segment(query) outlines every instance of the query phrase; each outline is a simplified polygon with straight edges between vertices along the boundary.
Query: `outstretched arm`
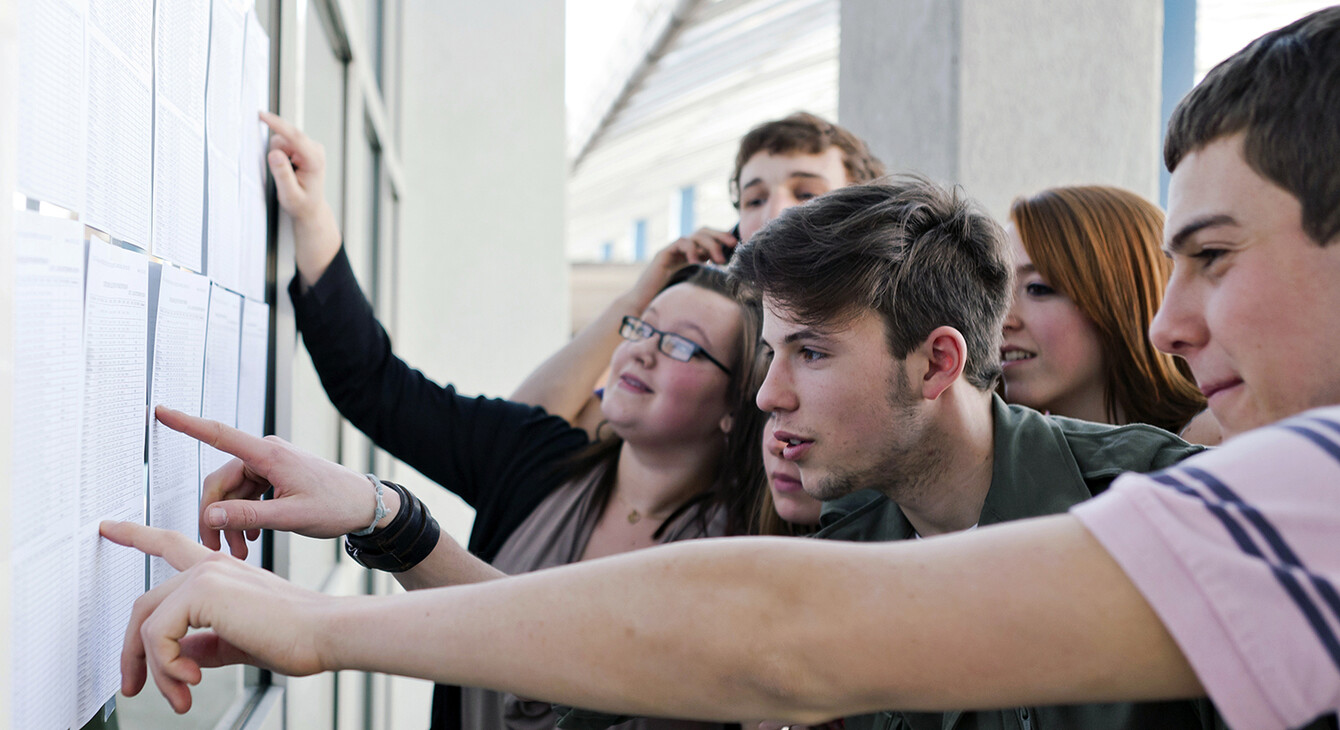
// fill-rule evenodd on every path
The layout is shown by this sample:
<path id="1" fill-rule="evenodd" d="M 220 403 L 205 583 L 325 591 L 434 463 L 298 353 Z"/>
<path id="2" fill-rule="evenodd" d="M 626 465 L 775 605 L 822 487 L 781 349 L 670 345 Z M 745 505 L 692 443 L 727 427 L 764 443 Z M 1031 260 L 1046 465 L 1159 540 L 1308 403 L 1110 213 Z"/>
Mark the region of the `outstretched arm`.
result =
<path id="1" fill-rule="evenodd" d="M 767 717 L 806 722 L 889 707 L 925 710 L 1191 696 L 1202 691 L 1186 661 L 1143 598 L 1078 519 L 1064 514 L 914 543 L 865 545 L 765 538 L 689 542 L 480 584 L 390 596 L 331 599 L 299 591 L 245 564 L 218 556 L 181 535 L 126 523 L 104 524 L 103 533 L 114 540 L 166 558 L 185 573 L 144 596 L 135 606 L 123 656 L 123 690 L 132 695 L 144 685 L 146 660 L 160 688 L 180 712 L 201 667 L 244 660 L 293 674 L 348 668 L 402 674 L 630 714 L 694 716 L 720 720 Z M 213 629 L 183 638 L 189 626 Z"/>
<path id="2" fill-rule="evenodd" d="M 710 262 L 725 263 L 728 251 L 737 243 L 730 233 L 703 228 L 694 233 L 677 240 L 659 252 L 649 263 L 632 288 L 616 299 L 576 335 L 570 343 L 551 356 L 526 378 L 509 399 L 545 408 L 550 413 L 562 417 L 595 437 L 595 430 L 601 420 L 598 401 L 592 395 L 608 365 L 613 351 L 621 341 L 617 331 L 625 315 L 640 316 L 675 271 L 688 264 Z"/>

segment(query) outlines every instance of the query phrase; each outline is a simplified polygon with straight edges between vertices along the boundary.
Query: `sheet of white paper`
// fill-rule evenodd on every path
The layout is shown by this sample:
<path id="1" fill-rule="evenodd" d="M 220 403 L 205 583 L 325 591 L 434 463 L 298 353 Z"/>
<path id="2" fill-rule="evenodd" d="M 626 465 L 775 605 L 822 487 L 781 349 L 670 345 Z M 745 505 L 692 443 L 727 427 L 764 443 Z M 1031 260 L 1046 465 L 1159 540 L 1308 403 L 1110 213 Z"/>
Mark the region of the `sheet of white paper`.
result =
<path id="1" fill-rule="evenodd" d="M 160 404 L 198 417 L 201 411 L 205 345 L 210 286 L 208 278 L 164 265 L 161 271 L 154 334 L 150 410 Z M 151 419 L 149 431 L 149 525 L 178 531 L 193 538 L 198 535 L 199 448 L 196 441 Z M 162 559 L 153 557 L 150 561 L 150 585 L 155 586 L 177 572 Z"/>
<path id="2" fill-rule="evenodd" d="M 240 157 L 240 145 L 244 114 L 241 108 L 242 79 L 244 60 L 243 50 L 245 14 L 233 0 L 216 0 L 212 3 L 206 112 L 206 130 L 210 148 L 230 161 L 236 174 L 236 165 Z"/>
<path id="3" fill-rule="evenodd" d="M 235 0 L 217 0 L 212 5 L 212 13 L 206 113 L 206 131 L 208 151 L 207 187 L 209 192 L 206 205 L 206 271 L 212 280 L 234 291 L 241 291 L 240 266 L 241 213 L 239 201 L 239 165 L 243 125 L 241 102 L 244 50 L 245 12 Z"/>
<path id="4" fill-rule="evenodd" d="M 83 360 L 82 343 L 83 313 L 84 225 L 78 222 L 18 210 L 15 214 L 14 356 L 13 393 L 14 442 L 13 485 L 41 486 L 43 509 L 30 509 L 31 492 L 16 491 L 10 511 L 14 548 L 29 546 L 58 531 L 72 534 L 77 524 L 79 480 L 79 438 L 82 407 Z"/>
<path id="5" fill-rule="evenodd" d="M 201 416 L 236 427 L 238 396 L 242 309 L 242 297 L 215 284 L 211 286 L 208 327 L 205 348 L 205 365 Z M 202 488 L 205 477 L 231 460 L 232 456 L 202 443 L 200 447 L 200 475 Z"/>
<path id="6" fill-rule="evenodd" d="M 244 44 L 244 61 L 241 98 L 241 160 L 239 164 L 239 219 L 241 223 L 239 242 L 239 291 L 249 298 L 263 301 L 265 285 L 268 224 L 265 191 L 266 168 L 265 157 L 268 146 L 268 128 L 257 121 L 256 110 L 269 108 L 269 63 L 270 41 L 252 10 L 247 13 Z"/>
<path id="7" fill-rule="evenodd" d="M 84 0 L 26 0 L 18 4 L 19 88 L 17 153 L 18 189 L 31 198 L 47 201 L 74 211 L 82 211 L 84 207 L 85 150 L 84 69 Z"/>
<path id="8" fill-rule="evenodd" d="M 202 266 L 205 185 L 204 144 L 203 134 L 168 105 L 161 102 L 157 105 L 155 125 L 153 220 L 153 253 L 158 257 L 195 271 L 201 270 Z"/>
<path id="9" fill-rule="evenodd" d="M 268 143 L 268 128 L 258 120 L 257 112 L 262 109 L 269 109 L 270 58 L 270 41 L 253 10 L 247 14 L 244 44 L 244 59 L 241 96 L 242 152 L 239 175 L 245 180 L 249 180 L 259 187 L 263 187 L 266 171 L 265 157 Z"/>
<path id="10" fill-rule="evenodd" d="M 269 306 L 263 302 L 248 298 L 243 300 L 243 312 L 238 386 L 237 427 L 246 433 L 259 437 L 264 435 L 268 368 Z M 250 541 L 247 562 L 261 566 L 262 554 L 259 541 Z"/>
<path id="11" fill-rule="evenodd" d="M 268 224 L 265 193 L 261 186 L 244 178 L 240 187 L 241 197 L 239 202 L 241 230 L 239 236 L 238 256 L 239 282 L 240 291 L 247 297 L 263 301 L 265 296 Z"/>
<path id="12" fill-rule="evenodd" d="M 78 602 L 79 592 L 75 533 L 71 531 L 43 542 L 41 549 L 28 549 L 14 553 L 11 604 L 13 626 L 11 698 L 8 702 L 11 727 L 39 730 L 62 730 L 83 725 L 74 714 L 77 691 Z"/>
<path id="13" fill-rule="evenodd" d="M 12 503 L 9 510 L 12 525 L 14 580 L 10 595 L 13 644 L 10 725 L 16 728 L 68 728 L 75 720 L 78 625 L 78 574 L 74 540 L 79 518 L 79 456 L 83 377 L 82 326 L 83 314 L 84 224 L 21 211 L 15 213 L 14 348 Z"/>
<path id="14" fill-rule="evenodd" d="M 244 300 L 243 312 L 237 411 L 237 427 L 244 432 L 259 437 L 264 435 L 264 426 L 268 370 L 269 306 L 263 302 L 248 298 Z"/>
<path id="15" fill-rule="evenodd" d="M 236 160 L 219 154 L 212 146 L 209 153 L 207 216 L 206 271 L 212 280 L 234 291 L 241 291 L 240 271 L 241 263 L 241 215 Z"/>
<path id="16" fill-rule="evenodd" d="M 87 224 L 148 250 L 151 235 L 153 124 L 151 41 L 153 29 L 152 4 L 138 0 L 89 0 L 85 29 L 86 83 L 87 157 L 84 219 Z"/>
<path id="17" fill-rule="evenodd" d="M 207 75 L 210 11 L 209 0 L 175 0 L 155 3 L 155 91 L 153 217 L 153 251 L 155 255 L 194 271 L 201 271 L 204 227 L 205 167 L 205 87 Z"/>
<path id="18" fill-rule="evenodd" d="M 119 51 L 125 61 L 138 74 L 149 75 L 152 70 L 152 53 L 153 9 L 152 4 L 138 0 L 88 0 L 88 25 Z"/>
<path id="19" fill-rule="evenodd" d="M 78 697 L 75 726 L 84 724 L 118 690 L 120 680 L 119 661 L 121 640 L 134 599 L 143 592 L 145 563 L 143 556 L 100 539 L 96 531 L 99 520 L 116 519 L 144 523 L 144 468 L 149 260 L 142 255 L 94 240 L 89 242 L 84 307 L 84 401 L 81 437 L 79 519 L 81 524 L 76 539 L 79 571 L 79 638 Z"/>

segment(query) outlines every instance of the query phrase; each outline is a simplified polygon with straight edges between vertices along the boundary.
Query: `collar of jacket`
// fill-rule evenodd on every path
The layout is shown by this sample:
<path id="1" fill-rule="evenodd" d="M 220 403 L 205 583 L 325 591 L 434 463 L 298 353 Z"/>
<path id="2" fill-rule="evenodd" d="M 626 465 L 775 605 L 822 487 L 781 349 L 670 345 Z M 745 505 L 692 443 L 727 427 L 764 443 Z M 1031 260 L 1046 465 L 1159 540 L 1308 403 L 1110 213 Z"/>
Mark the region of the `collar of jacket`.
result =
<path id="1" fill-rule="evenodd" d="M 1072 505 L 1092 496 L 1084 475 L 1069 445 L 1065 431 L 1058 422 L 1030 409 L 1005 404 L 999 396 L 992 395 L 994 442 L 992 478 L 979 521 L 983 525 L 1066 511 Z M 873 490 L 863 490 L 825 504 L 821 516 L 821 529 L 814 537 L 862 541 L 885 541 L 913 538 L 915 532 L 900 508 L 887 497 Z"/>

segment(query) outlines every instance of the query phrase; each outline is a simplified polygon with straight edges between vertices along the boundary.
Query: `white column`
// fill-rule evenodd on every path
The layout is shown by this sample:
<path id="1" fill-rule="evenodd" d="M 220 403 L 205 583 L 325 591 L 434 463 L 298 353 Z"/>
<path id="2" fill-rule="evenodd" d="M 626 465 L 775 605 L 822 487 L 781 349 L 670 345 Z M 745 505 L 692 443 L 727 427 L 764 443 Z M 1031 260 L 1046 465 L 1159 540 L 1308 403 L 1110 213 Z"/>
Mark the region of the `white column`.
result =
<path id="1" fill-rule="evenodd" d="M 1012 198 L 1054 185 L 1089 183 L 1119 185 L 1156 200 L 1158 192 L 1162 6 L 1160 0 L 1082 0 L 1074 3 L 1039 0 L 842 0 L 839 121 L 869 141 L 891 170 L 917 170 L 941 181 L 959 183 L 994 214 L 1003 217 Z"/>

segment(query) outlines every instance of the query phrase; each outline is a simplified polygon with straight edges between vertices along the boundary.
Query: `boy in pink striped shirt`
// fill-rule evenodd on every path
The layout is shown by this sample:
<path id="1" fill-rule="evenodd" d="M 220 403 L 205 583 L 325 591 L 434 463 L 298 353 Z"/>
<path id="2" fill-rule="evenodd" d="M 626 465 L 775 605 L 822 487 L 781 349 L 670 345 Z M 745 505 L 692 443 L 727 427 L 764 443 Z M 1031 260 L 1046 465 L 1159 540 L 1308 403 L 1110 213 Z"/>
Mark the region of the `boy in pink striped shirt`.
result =
<path id="1" fill-rule="evenodd" d="M 1294 728 L 1340 706 L 1340 548 L 1340 407 L 1330 406 L 1252 433 L 1218 450 L 1202 454 L 1162 473 L 1122 476 L 1106 495 L 1074 507 L 1071 511 L 1098 540 L 1150 604 L 1226 720 L 1235 728 Z"/>

